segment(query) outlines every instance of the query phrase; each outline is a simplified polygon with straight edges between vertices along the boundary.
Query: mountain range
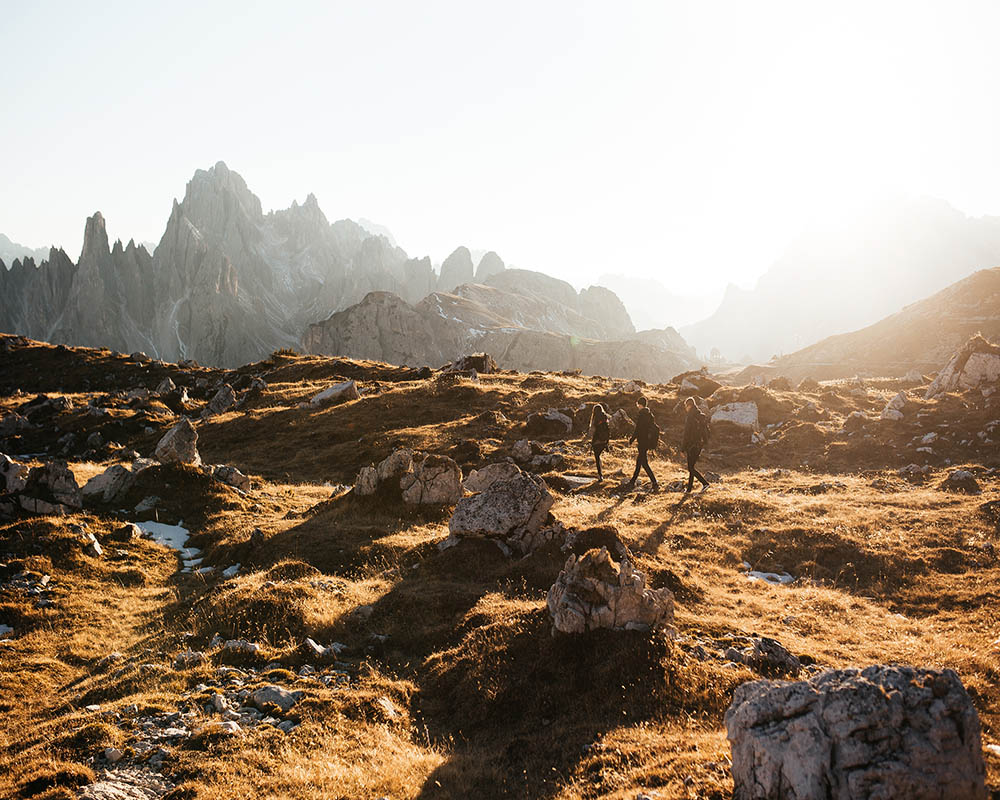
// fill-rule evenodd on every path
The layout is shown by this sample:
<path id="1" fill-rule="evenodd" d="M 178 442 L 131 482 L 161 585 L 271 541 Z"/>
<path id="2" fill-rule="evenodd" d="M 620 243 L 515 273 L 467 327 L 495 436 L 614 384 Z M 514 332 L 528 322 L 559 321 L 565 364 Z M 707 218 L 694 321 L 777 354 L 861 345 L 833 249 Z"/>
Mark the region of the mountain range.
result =
<path id="1" fill-rule="evenodd" d="M 40 261 L 48 256 L 48 249 L 44 248 L 31 248 L 13 241 L 5 235 L 0 232 L 0 262 L 7 264 L 11 264 L 16 259 L 30 258 Z"/>
<path id="2" fill-rule="evenodd" d="M 0 263 L 0 330 L 53 342 L 142 352 L 169 361 L 192 359 L 209 365 L 231 366 L 262 358 L 278 348 L 305 346 L 338 355 L 412 359 L 422 364 L 450 360 L 473 348 L 493 347 L 495 357 L 511 352 L 510 335 L 531 332 L 534 345 L 515 359 L 519 368 L 570 367 L 581 360 L 567 358 L 576 350 L 594 351 L 594 342 L 621 342 L 599 361 L 602 373 L 621 374 L 621 364 L 638 362 L 637 378 L 693 366 L 696 356 L 674 330 L 652 332 L 639 341 L 626 308 L 612 291 L 595 286 L 578 293 L 567 283 L 537 272 L 508 270 L 496 252 L 486 252 L 475 264 L 468 247 L 457 247 L 435 271 L 429 258 L 410 258 L 380 225 L 342 220 L 329 223 L 311 193 L 301 205 L 266 213 L 241 176 L 220 161 L 212 169 L 195 171 L 180 202 L 175 200 L 163 235 L 153 251 L 134 242 L 109 244 L 105 221 L 99 212 L 87 219 L 81 256 L 75 264 L 62 249 L 53 248 L 38 266 L 32 254 L 15 258 L 9 270 Z M 446 307 L 463 309 L 440 342 L 422 341 L 411 326 L 408 349 L 375 348 L 361 336 L 335 334 L 333 328 L 343 319 L 359 320 L 386 301 L 395 308 L 419 308 L 431 315 Z M 382 343 L 394 331 L 378 329 L 368 339 Z M 494 332 L 481 341 L 469 326 Z"/>

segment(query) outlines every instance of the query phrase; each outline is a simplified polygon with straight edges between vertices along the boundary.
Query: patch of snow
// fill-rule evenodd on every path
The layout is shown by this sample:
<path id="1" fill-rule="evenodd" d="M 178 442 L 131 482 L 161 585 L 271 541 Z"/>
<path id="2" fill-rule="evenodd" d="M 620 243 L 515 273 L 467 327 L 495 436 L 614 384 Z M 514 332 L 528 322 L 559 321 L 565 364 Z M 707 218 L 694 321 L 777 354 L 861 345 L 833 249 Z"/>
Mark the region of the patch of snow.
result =
<path id="1" fill-rule="evenodd" d="M 152 521 L 135 523 L 150 539 L 171 548 L 183 551 L 185 543 L 189 535 L 189 531 L 179 525 L 173 525 Z"/>
<path id="2" fill-rule="evenodd" d="M 224 578 L 230 578 L 235 576 L 239 571 L 241 567 L 241 563 L 237 563 L 230 566 L 223 570 L 222 574 Z"/>
<path id="3" fill-rule="evenodd" d="M 747 575 L 748 580 L 753 581 L 761 580 L 773 585 L 785 585 L 793 583 L 795 578 L 787 573 L 772 573 L 750 570 Z"/>
<path id="4" fill-rule="evenodd" d="M 13 627 L 5 624 L 0 624 L 0 636 L 4 636 L 8 634 L 13 632 Z"/>

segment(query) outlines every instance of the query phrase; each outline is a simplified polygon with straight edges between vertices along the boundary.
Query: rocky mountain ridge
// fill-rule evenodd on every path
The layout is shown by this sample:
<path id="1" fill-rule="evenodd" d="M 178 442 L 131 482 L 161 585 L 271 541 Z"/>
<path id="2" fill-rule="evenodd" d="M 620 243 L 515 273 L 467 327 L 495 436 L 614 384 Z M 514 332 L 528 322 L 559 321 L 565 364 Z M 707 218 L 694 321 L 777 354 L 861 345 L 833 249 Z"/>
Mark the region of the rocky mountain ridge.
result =
<path id="1" fill-rule="evenodd" d="M 504 368 L 523 370 L 580 370 L 583 374 L 632 377 L 659 382 L 698 364 L 695 353 L 673 329 L 635 333 L 619 300 L 609 291 L 596 287 L 563 299 L 585 309 L 595 306 L 599 312 L 586 316 L 554 299 L 497 286 L 506 282 L 488 279 L 487 284 L 467 284 L 457 287 L 454 293 L 434 292 L 413 306 L 389 292 L 373 292 L 357 304 L 307 328 L 301 344 L 306 352 L 364 358 L 414 366 L 447 364 L 456 354 L 474 351 L 488 353 Z M 552 278 L 528 272 L 510 286 L 527 286 L 534 276 L 542 287 L 553 288 Z M 599 325 L 597 317 L 618 322 L 612 325 Z"/>
<path id="2" fill-rule="evenodd" d="M 124 352 L 141 351 L 166 360 L 194 359 L 207 364 L 230 366 L 258 359 L 277 349 L 297 346 L 307 326 L 357 304 L 371 292 L 391 292 L 407 303 L 417 303 L 435 291 L 465 292 L 487 308 L 498 301 L 497 315 L 518 325 L 598 339 L 618 338 L 633 332 L 631 321 L 617 297 L 604 289 L 588 289 L 578 297 L 570 285 L 532 272 L 504 277 L 505 265 L 496 252 L 487 252 L 475 266 L 468 248 L 456 248 L 436 274 L 429 258 L 412 258 L 387 237 L 350 220 L 328 221 L 311 193 L 302 204 L 266 213 L 241 176 L 220 161 L 212 169 L 195 171 L 180 202 L 175 200 L 163 235 L 153 254 L 135 242 L 109 244 L 104 218 L 98 211 L 87 220 L 81 256 L 76 264 L 61 250 L 53 249 L 39 266 L 32 258 L 15 259 L 10 269 L 0 269 L 0 329 L 58 343 L 109 347 Z M 549 315 L 545 306 L 557 294 L 565 301 Z M 491 293 L 477 285 L 491 282 L 501 291 Z"/>

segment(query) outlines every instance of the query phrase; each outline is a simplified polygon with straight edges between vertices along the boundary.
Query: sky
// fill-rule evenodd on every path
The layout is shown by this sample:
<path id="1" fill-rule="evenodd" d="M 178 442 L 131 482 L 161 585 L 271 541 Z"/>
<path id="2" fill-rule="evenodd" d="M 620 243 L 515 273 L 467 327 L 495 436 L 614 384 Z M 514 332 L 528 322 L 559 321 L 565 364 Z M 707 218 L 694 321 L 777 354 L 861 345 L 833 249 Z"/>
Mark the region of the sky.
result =
<path id="1" fill-rule="evenodd" d="M 365 217 L 388 227 L 407 253 L 440 261 L 458 245 L 495 250 L 509 263 L 562 277 L 581 288 L 606 272 L 656 278 L 681 295 L 717 292 L 730 282 L 749 287 L 797 234 L 858 210 L 882 197 L 939 196 L 970 215 L 1000 214 L 999 4 L 990 2 L 669 2 L 356 2 L 64 2 L 0 0 L 4 65 L 0 86 L 0 232 L 30 247 L 57 244 L 78 256 L 86 216 L 102 210 L 112 238 L 159 242 L 174 198 L 181 198 L 193 172 L 222 160 L 242 175 L 268 211 L 315 194 L 328 219 Z"/>

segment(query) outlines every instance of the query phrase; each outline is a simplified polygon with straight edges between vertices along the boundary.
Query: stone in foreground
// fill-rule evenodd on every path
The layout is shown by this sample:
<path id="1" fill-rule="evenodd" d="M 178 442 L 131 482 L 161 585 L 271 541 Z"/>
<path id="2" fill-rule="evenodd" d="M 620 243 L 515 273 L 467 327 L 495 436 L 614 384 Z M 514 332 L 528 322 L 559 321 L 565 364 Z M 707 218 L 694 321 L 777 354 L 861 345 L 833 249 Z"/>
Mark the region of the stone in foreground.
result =
<path id="1" fill-rule="evenodd" d="M 579 557 L 571 555 L 548 593 L 547 606 L 553 621 L 554 631 L 567 634 L 580 633 L 601 628 L 615 630 L 658 630 L 669 626 L 673 623 L 674 609 L 673 594 L 666 588 L 654 590 L 647 587 L 645 576 L 634 568 L 630 560 L 623 558 L 620 563 L 614 562 L 606 546 L 589 550 Z"/>
<path id="2" fill-rule="evenodd" d="M 958 676 L 952 670 L 934 671 L 901 666 L 873 666 L 866 669 L 832 670 L 801 682 L 755 681 L 738 686 L 725 720 L 731 745 L 735 800 L 888 800 L 896 797 L 911 800 L 987 800 L 979 718 Z"/>
<path id="3" fill-rule="evenodd" d="M 162 463 L 185 463 L 200 467 L 201 459 L 197 449 L 198 434 L 188 418 L 184 417 L 167 432 L 160 440 L 154 452 L 155 458 Z"/>

